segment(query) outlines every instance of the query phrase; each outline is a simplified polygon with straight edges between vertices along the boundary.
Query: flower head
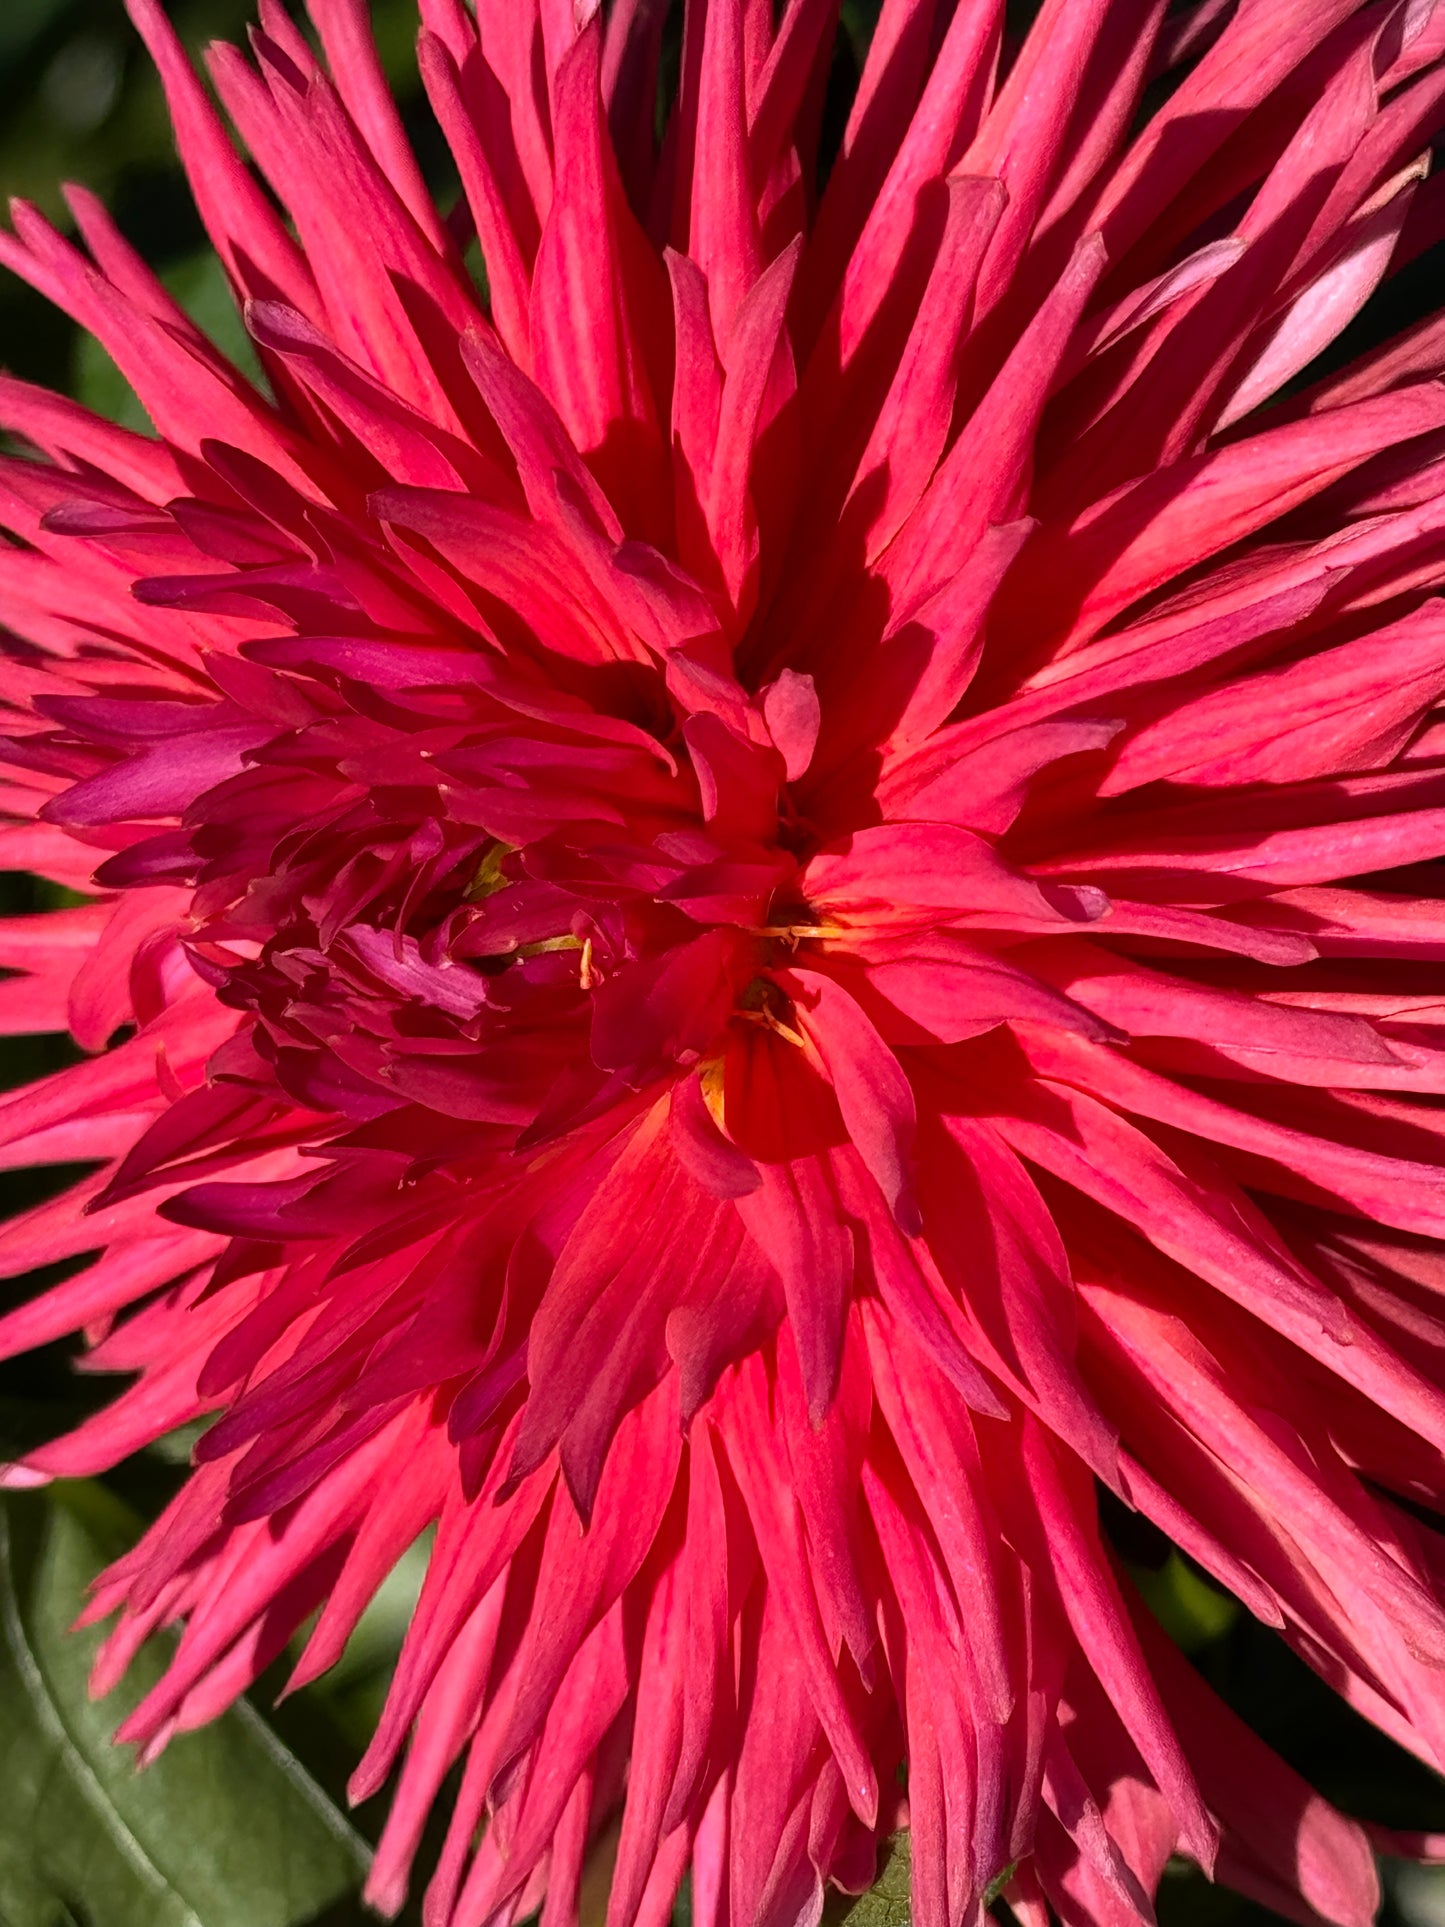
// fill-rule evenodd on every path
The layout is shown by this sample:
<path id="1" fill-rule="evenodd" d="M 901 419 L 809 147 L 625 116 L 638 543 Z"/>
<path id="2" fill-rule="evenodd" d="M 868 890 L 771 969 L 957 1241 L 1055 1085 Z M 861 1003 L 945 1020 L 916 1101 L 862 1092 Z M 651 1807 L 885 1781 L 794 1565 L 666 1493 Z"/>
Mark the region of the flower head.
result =
<path id="1" fill-rule="evenodd" d="M 209 68 L 245 165 L 154 0 L 127 0 L 162 74 L 182 158 L 268 379 L 263 395 L 220 358 L 86 194 L 71 196 L 84 251 L 22 205 L 0 257 L 98 336 L 147 406 L 153 439 L 6 378 L 0 422 L 34 451 L 1 459 L 5 860 L 87 893 L 84 904 L 0 928 L 4 1027 L 68 1027 L 89 1058 L 0 1102 L 7 1162 L 99 1161 L 94 1176 L 0 1232 L 12 1271 L 99 1250 L 94 1262 L 0 1322 L 5 1354 L 84 1329 L 95 1368 L 139 1374 L 108 1410 L 6 1472 L 12 1484 L 91 1472 L 204 1415 L 193 1477 L 97 1592 L 103 1688 L 157 1624 L 185 1623 L 173 1664 L 122 1732 L 150 1752 L 228 1703 L 320 1606 L 297 1677 L 326 1668 L 398 1555 L 435 1522 L 431 1567 L 357 1794 L 399 1775 L 369 1891 L 396 1907 L 429 1804 L 462 1768 L 427 1919 L 453 1927 L 573 1916 L 587 1844 L 621 1812 L 609 1927 L 661 1922 L 689 1866 L 699 1927 L 816 1923 L 825 1882 L 861 1888 L 907 1806 L 919 1927 L 973 1922 L 1000 1877 L 1024 1926 L 1140 1920 L 1175 1849 L 1299 1920 L 1366 1927 L 1377 1892 L 1367 1839 L 1270 1755 L 1158 1632 L 1100 1531 L 1098 1492 L 1147 1516 L 1395 1740 L 1445 1767 L 1445 1321 L 1440 1318 L 1445 807 L 1445 324 L 1431 320 L 1339 373 L 1294 381 L 1443 220 L 1425 162 L 1445 97 L 1445 7 L 1426 0 L 1047 0 L 1018 45 L 998 0 L 886 0 L 823 182 L 837 4 L 688 0 L 661 144 L 652 130 L 670 8 L 653 0 L 422 0 L 421 73 L 463 191 L 440 216 L 404 137 L 356 0 L 309 0 L 321 53 L 267 0 L 249 59 L 219 45 Z"/>

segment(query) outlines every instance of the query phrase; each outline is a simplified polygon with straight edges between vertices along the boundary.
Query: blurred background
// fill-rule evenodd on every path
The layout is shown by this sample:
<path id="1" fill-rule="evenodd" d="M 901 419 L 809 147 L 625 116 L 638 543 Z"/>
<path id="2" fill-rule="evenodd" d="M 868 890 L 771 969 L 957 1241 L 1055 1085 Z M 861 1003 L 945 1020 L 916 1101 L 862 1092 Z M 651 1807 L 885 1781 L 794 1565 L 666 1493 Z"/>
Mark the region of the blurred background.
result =
<path id="1" fill-rule="evenodd" d="M 67 1633 L 87 1579 L 156 1516 L 183 1478 L 190 1440 L 176 1436 L 101 1480 L 7 1498 L 0 1521 L 0 1927 L 348 1927 L 369 1918 L 356 1898 L 367 1845 L 384 1816 L 384 1797 L 347 1816 L 343 1788 L 372 1728 L 426 1562 L 419 1544 L 387 1585 L 335 1672 L 276 1707 L 286 1667 L 279 1662 L 244 1707 L 207 1732 L 182 1737 L 159 1763 L 137 1776 L 107 1738 L 150 1670 L 93 1708 L 83 1689 L 95 1635 Z M 176 166 L 160 89 L 119 0 L 0 0 L 0 192 L 30 199 L 65 226 L 61 182 L 74 179 L 97 191 L 195 319 L 237 360 L 248 360 L 245 336 Z M 1248 1620 L 1158 1535 L 1116 1507 L 1105 1523 L 1157 1615 L 1209 1679 L 1296 1768 L 1347 1811 L 1396 1828 L 1445 1830 L 1445 1787 L 1346 1709 L 1265 1629 Z M 103 352 L 19 283 L 0 274 L 0 368 L 72 393 L 101 412 L 142 429 L 145 419 Z M 70 1346 L 0 1365 L 0 1460 L 74 1424 L 117 1388 L 76 1374 Z M 444 203 L 452 192 L 413 66 L 414 0 L 372 0 L 376 33 L 392 82 Z M 1165 1927 L 1259 1927 L 1274 1917 L 1180 1867 L 1167 1873 L 1158 1908 Z M 1445 1872 L 1385 1863 L 1390 1927 L 1445 1927 Z M 1350 332 L 1350 350 L 1440 303 L 1440 260 L 1427 256 Z M 252 0 L 170 0 L 172 16 L 190 45 L 244 36 Z M 71 1058 L 65 1039 L 0 1040 L 0 1088 L 23 1084 Z M 877 6 L 848 0 L 835 80 L 842 109 Z M 0 1173 L 0 1217 L 37 1204 L 77 1172 Z M 9 873 L 0 877 L 0 912 L 54 908 L 66 893 Z M 607 1873 L 604 1852 L 587 1889 L 588 1927 L 600 1927 Z M 67 1268 L 0 1286 L 3 1309 Z M 855 1927 L 898 1927 L 897 1902 L 880 1900 Z M 418 1893 L 437 1840 L 431 1838 L 418 1869 Z M 402 1919 L 421 1921 L 415 1897 Z"/>

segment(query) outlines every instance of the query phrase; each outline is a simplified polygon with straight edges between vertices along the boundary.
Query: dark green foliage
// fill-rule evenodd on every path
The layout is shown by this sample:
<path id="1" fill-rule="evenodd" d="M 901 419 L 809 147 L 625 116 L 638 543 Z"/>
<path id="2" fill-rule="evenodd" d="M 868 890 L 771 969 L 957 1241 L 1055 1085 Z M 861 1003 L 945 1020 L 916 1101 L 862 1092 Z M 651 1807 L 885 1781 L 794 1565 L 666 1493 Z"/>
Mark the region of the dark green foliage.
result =
<path id="1" fill-rule="evenodd" d="M 0 1507 L 0 1894 L 0 1919 L 16 1927 L 301 1927 L 354 1887 L 366 1861 L 366 1845 L 266 1725 L 244 1701 L 210 1728 L 180 1737 L 155 1764 L 138 1772 L 130 1751 L 111 1744 L 114 1727 L 162 1673 L 166 1658 L 159 1640 L 142 1652 L 122 1686 L 102 1703 L 89 1700 L 85 1685 L 100 1633 L 68 1631 L 94 1575 L 130 1538 L 138 1524 L 102 1487 L 78 1483 L 47 1493 L 10 1495 Z"/>

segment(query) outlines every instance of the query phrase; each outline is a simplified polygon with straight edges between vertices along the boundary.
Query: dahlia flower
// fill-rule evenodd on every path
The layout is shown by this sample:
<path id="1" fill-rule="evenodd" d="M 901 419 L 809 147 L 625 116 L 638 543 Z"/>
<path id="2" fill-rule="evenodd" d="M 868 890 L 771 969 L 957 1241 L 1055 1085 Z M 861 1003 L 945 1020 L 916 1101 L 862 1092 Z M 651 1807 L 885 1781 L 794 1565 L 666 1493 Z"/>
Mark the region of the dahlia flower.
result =
<path id="1" fill-rule="evenodd" d="M 163 78 L 181 157 L 261 358 L 264 394 L 221 358 L 85 192 L 71 191 L 78 243 L 18 205 L 0 257 L 104 344 L 156 425 L 142 438 L 12 378 L 0 382 L 3 621 L 4 858 L 85 898 L 0 929 L 4 1030 L 67 1029 L 88 1057 L 0 1102 L 7 1165 L 86 1161 L 92 1174 L 0 1231 L 11 1272 L 99 1254 L 0 1323 L 5 1356 L 80 1330 L 94 1370 L 137 1375 L 106 1411 L 5 1470 L 12 1486 L 99 1472 L 172 1429 L 207 1420 L 180 1496 L 97 1587 L 103 1691 L 153 1628 L 183 1625 L 167 1675 L 120 1730 L 147 1755 L 229 1703 L 319 1609 L 293 1678 L 325 1670 L 399 1554 L 434 1524 L 430 1568 L 355 1795 L 395 1783 L 368 1895 L 396 1910 L 428 1809 L 454 1766 L 458 1784 L 425 1915 L 437 1927 L 574 1919 L 588 1844 L 619 1824 L 609 1927 L 658 1927 L 689 1868 L 698 1927 L 791 1927 L 872 1878 L 881 1840 L 907 1822 L 918 1927 L 973 1923 L 1000 1885 L 1024 1927 L 1142 1922 L 1174 1852 L 1300 1921 L 1366 1927 L 1378 1897 L 1369 1843 L 1221 1704 L 1150 1618 L 1100 1526 L 1099 1493 L 1141 1513 L 1401 1746 L 1445 1768 L 1445 874 L 1445 320 L 1431 320 L 1335 372 L 1304 374 L 1391 272 L 1445 233 L 1428 143 L 1445 114 L 1445 7 L 1436 0 L 1048 0 L 1015 45 L 1000 0 L 885 0 L 843 129 L 828 136 L 838 0 L 687 0 L 676 87 L 658 86 L 670 7 L 647 0 L 421 0 L 420 70 L 462 191 L 440 215 L 406 140 L 357 0 L 309 0 L 319 50 L 268 0 L 250 54 L 214 46 L 209 72 L 246 164 L 155 0 L 126 0 Z"/>

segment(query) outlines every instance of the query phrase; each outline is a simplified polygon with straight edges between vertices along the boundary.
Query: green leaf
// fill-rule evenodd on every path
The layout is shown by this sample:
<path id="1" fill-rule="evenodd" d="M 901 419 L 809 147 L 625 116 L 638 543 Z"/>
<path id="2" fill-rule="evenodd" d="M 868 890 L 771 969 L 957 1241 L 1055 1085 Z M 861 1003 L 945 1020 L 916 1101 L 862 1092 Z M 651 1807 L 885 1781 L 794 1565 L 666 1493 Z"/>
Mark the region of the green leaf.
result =
<path id="1" fill-rule="evenodd" d="M 830 1895 L 824 1911 L 824 1927 L 911 1927 L 911 1853 L 908 1833 L 900 1832 L 892 1837 L 884 1848 L 878 1874 L 872 1887 L 860 1896 Z"/>
<path id="2" fill-rule="evenodd" d="M 364 1843 L 245 1701 L 206 1729 L 177 1738 L 157 1762 L 138 1773 L 129 1750 L 111 1744 L 114 1728 L 161 1674 L 167 1658 L 163 1640 L 150 1641 L 117 1692 L 99 1704 L 88 1699 L 86 1681 L 100 1634 L 96 1629 L 69 1631 L 89 1583 L 131 1529 L 120 1503 L 98 1485 L 80 1484 L 0 1497 L 0 1883 L 0 1923 L 14 1927 L 301 1927 L 357 1885 L 367 1861 Z"/>
<path id="3" fill-rule="evenodd" d="M 884 1848 L 882 1860 L 873 1886 L 859 1897 L 831 1894 L 824 1906 L 823 1927 L 912 1927 L 910 1835 L 905 1831 L 893 1835 Z M 1013 1876 L 1019 1863 L 1015 1862 L 998 1872 L 983 1896 L 985 1907 L 991 1907 Z"/>
<path id="4" fill-rule="evenodd" d="M 411 1624 L 429 1561 L 434 1529 L 425 1531 L 385 1577 L 360 1618 L 337 1662 L 305 1691 L 321 1702 L 339 1732 L 354 1746 L 358 1754 L 364 1751 L 379 1722 L 406 1631 Z"/>
<path id="5" fill-rule="evenodd" d="M 1135 1582 L 1152 1613 L 1183 1651 L 1193 1653 L 1226 1635 L 1239 1616 L 1238 1602 L 1211 1584 L 1182 1558 L 1177 1550 L 1171 1550 L 1163 1566 L 1156 1571 L 1131 1567 Z"/>

